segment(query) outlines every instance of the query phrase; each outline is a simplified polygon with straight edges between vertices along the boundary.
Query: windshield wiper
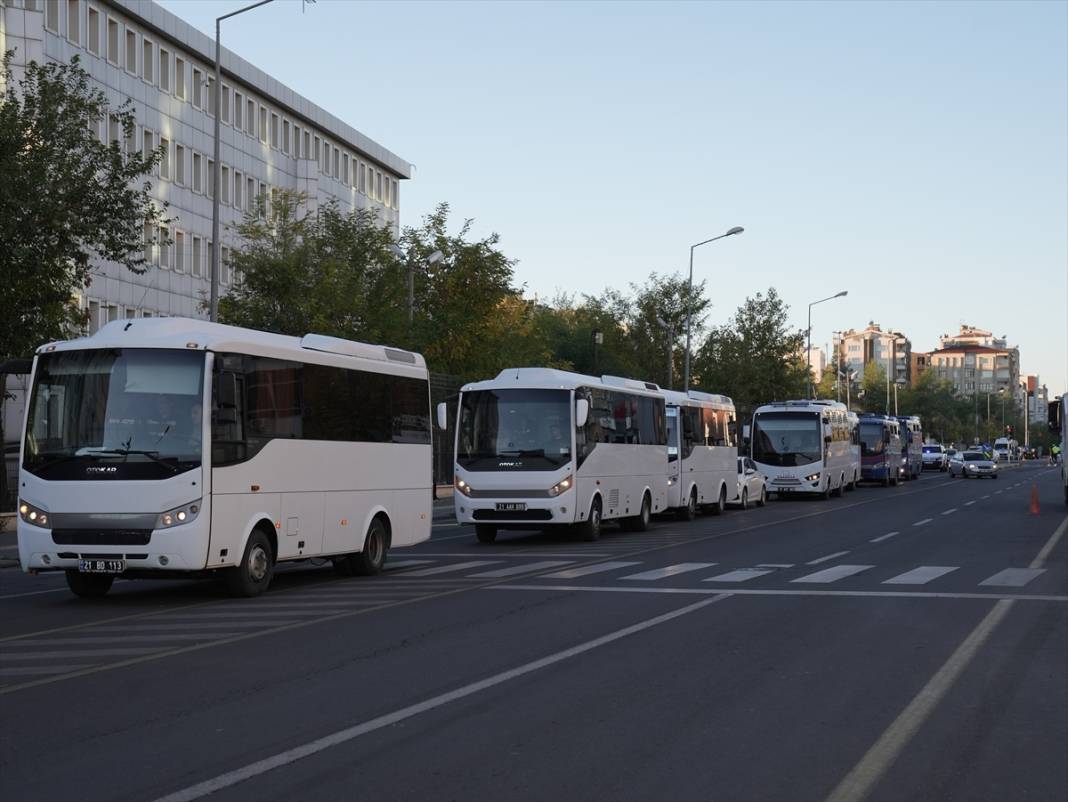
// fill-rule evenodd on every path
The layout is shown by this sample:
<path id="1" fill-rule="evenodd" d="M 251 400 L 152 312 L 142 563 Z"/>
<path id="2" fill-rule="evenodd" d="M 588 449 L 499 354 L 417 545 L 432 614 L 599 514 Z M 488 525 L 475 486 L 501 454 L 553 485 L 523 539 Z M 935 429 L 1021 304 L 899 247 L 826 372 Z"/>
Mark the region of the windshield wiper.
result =
<path id="1" fill-rule="evenodd" d="M 544 457 L 545 453 L 543 448 L 538 449 L 524 450 L 518 450 L 500 451 L 498 456 L 507 456 L 524 457 L 537 456 Z"/>
<path id="2" fill-rule="evenodd" d="M 177 466 L 167 461 L 167 459 L 160 457 L 158 451 L 131 449 L 98 449 L 85 456 L 90 456 L 102 454 L 123 456 L 125 462 L 130 454 L 148 456 L 150 459 L 171 469 L 174 474 L 179 472 Z"/>

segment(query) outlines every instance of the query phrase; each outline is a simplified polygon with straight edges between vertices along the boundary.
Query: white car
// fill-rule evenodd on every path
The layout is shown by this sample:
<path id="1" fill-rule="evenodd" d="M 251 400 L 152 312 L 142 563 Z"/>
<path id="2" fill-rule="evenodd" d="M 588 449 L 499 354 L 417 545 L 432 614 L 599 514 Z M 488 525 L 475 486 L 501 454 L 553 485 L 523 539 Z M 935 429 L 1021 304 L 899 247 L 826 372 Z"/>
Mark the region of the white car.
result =
<path id="1" fill-rule="evenodd" d="M 737 468 L 738 474 L 737 478 L 738 486 L 736 499 L 731 505 L 746 509 L 752 502 L 759 506 L 764 506 L 767 498 L 766 477 L 758 471 L 752 460 L 748 457 L 737 457 Z"/>
<path id="2" fill-rule="evenodd" d="M 923 448 L 922 458 L 923 462 L 923 469 L 933 468 L 944 472 L 948 469 L 949 459 L 946 450 L 941 444 L 925 444 Z"/>

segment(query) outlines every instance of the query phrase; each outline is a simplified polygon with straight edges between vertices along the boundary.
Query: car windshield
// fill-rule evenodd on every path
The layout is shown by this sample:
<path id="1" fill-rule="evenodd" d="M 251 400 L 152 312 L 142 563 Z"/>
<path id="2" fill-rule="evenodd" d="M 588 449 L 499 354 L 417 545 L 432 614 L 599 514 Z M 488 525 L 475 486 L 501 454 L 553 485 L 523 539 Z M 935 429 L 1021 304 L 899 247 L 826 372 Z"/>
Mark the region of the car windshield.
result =
<path id="1" fill-rule="evenodd" d="M 985 454 L 977 452 L 968 452 L 963 455 L 964 460 L 969 461 L 987 461 L 987 457 Z"/>
<path id="2" fill-rule="evenodd" d="M 54 480 L 117 479 L 159 479 L 200 466 L 202 441 L 204 354 L 196 351 L 141 349 L 98 349 L 56 352 L 39 356 L 32 390 L 24 450 L 23 468 L 39 477 Z"/>
<path id="3" fill-rule="evenodd" d="M 818 461 L 822 458 L 820 418 L 818 414 L 809 412 L 778 412 L 760 414 L 754 419 L 753 460 L 759 463 L 784 467 L 804 465 Z"/>
<path id="4" fill-rule="evenodd" d="M 924 446 L 923 449 L 924 453 L 941 453 L 943 449 L 939 446 Z"/>
<path id="5" fill-rule="evenodd" d="M 573 431 L 569 390 L 532 388 L 465 392 L 462 397 L 456 461 L 467 470 L 550 470 L 558 468 L 571 460 L 572 436 Z"/>
<path id="6" fill-rule="evenodd" d="M 859 437 L 862 455 L 876 455 L 884 453 L 885 444 L 883 438 L 884 428 L 882 424 L 869 424 L 861 423 L 859 427 Z"/>

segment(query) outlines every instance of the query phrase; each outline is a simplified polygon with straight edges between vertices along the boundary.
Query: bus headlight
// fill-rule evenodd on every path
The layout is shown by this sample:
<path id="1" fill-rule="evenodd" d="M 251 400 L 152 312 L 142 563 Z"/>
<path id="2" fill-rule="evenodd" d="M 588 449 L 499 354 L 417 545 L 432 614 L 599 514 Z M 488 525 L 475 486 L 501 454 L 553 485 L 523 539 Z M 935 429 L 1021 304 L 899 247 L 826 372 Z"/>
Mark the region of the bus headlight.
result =
<path id="1" fill-rule="evenodd" d="M 469 484 L 464 479 L 456 478 L 454 482 L 455 489 L 464 495 L 470 497 L 473 491 Z"/>
<path id="2" fill-rule="evenodd" d="M 805 481 L 809 481 L 812 482 L 816 481 L 820 479 L 820 473 L 815 473 L 805 477 Z"/>
<path id="3" fill-rule="evenodd" d="M 18 505 L 18 509 L 20 517 L 26 523 L 44 528 L 49 528 L 49 516 L 47 512 L 28 503 L 20 499 Z"/>
<path id="4" fill-rule="evenodd" d="M 199 499 L 194 502 L 182 506 L 163 513 L 158 517 L 155 528 L 160 529 L 172 528 L 172 527 L 189 523 L 195 520 L 199 513 L 201 506 L 201 500 Z"/>
<path id="5" fill-rule="evenodd" d="M 572 478 L 568 476 L 550 488 L 548 492 L 550 497 L 554 497 L 570 489 L 572 482 Z"/>

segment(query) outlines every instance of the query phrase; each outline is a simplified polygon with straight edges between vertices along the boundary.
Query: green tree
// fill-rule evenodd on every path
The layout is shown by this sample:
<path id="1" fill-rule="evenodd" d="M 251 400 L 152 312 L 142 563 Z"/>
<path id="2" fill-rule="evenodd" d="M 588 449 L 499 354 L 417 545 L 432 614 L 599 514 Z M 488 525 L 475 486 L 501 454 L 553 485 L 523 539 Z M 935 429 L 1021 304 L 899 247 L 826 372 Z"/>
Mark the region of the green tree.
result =
<path id="1" fill-rule="evenodd" d="M 872 412 L 887 413 L 887 372 L 879 362 L 871 361 L 865 365 L 859 393 L 862 411 Z M 891 406 L 889 413 L 893 411 Z"/>
<path id="2" fill-rule="evenodd" d="M 692 340 L 697 343 L 704 331 L 704 315 L 711 303 L 704 295 L 704 281 L 694 286 L 691 291 L 687 280 L 679 275 L 661 276 L 654 272 L 643 285 L 630 284 L 632 298 L 627 306 L 625 320 L 626 342 L 632 355 L 636 372 L 635 377 L 654 381 L 666 387 L 670 384 L 676 389 L 681 389 L 683 381 L 687 314 L 692 314 Z M 669 358 L 671 364 L 670 383 L 668 366 Z"/>
<path id="3" fill-rule="evenodd" d="M 748 416 L 756 406 L 770 401 L 804 397 L 807 389 L 808 371 L 802 356 L 804 338 L 803 331 L 790 329 L 788 321 L 789 308 L 773 287 L 766 294 L 758 293 L 744 302 L 727 325 L 713 328 L 694 360 L 694 377 L 700 389 L 732 396 L 741 420 Z"/>
<path id="4" fill-rule="evenodd" d="M 90 266 L 94 259 L 117 262 L 136 274 L 146 271 L 145 234 L 168 222 L 151 198 L 148 177 L 162 155 L 161 151 L 144 154 L 126 147 L 133 139 L 135 121 L 129 100 L 117 108 L 110 108 L 102 91 L 90 88 L 88 75 L 75 56 L 69 64 L 31 62 L 17 82 L 10 66 L 11 52 L 3 58 L 3 93 L 0 97 L 0 293 L 8 303 L 0 319 L 0 357 L 29 355 L 40 343 L 67 336 L 85 322 L 72 298 L 79 289 L 91 283 Z M 98 127 L 109 122 L 121 131 L 120 139 L 104 144 L 97 138 Z"/>

